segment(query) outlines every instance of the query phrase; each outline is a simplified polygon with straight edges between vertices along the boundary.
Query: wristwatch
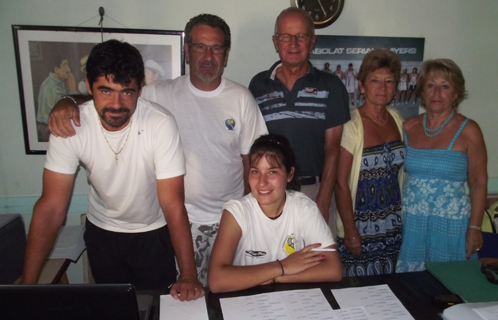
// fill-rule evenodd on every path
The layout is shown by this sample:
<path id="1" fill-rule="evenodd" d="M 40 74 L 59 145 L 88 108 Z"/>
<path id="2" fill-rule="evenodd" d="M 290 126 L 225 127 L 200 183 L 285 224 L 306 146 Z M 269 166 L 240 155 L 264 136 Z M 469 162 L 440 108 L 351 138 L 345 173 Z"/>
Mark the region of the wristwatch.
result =
<path id="1" fill-rule="evenodd" d="M 344 6 L 344 0 L 291 0 L 291 4 L 302 9 L 307 12 L 312 19 L 316 28 L 322 28 L 326 27 L 330 25 L 337 20 L 341 13 Z"/>

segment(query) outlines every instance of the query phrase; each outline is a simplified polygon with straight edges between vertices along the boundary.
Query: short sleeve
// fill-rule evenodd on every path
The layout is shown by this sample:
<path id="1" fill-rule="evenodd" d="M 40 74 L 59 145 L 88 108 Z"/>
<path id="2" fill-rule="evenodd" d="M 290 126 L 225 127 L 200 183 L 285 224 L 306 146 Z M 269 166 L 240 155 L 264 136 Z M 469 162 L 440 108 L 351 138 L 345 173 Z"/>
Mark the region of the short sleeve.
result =
<path id="1" fill-rule="evenodd" d="M 247 94 L 245 94 L 244 118 L 243 127 L 241 133 L 241 150 L 241 154 L 248 154 L 253 143 L 259 137 L 268 133 L 267 127 L 258 105 L 256 101 L 252 95 L 247 90 Z"/>
<path id="2" fill-rule="evenodd" d="M 75 139 L 73 137 L 65 139 L 51 135 L 49 141 L 49 146 L 47 152 L 46 159 L 44 167 L 49 170 L 59 173 L 66 174 L 75 174 L 76 171 L 79 164 L 79 159 L 78 157 L 70 146 L 71 145 L 70 141 Z"/>
<path id="3" fill-rule="evenodd" d="M 232 215 L 238 224 L 241 229 L 244 227 L 242 226 L 247 226 L 247 222 L 244 215 L 244 212 L 242 204 L 240 200 L 230 200 L 224 204 L 222 208 L 222 212 L 225 210 L 229 211 Z M 245 234 L 244 230 L 243 229 L 241 234 Z"/>
<path id="4" fill-rule="evenodd" d="M 303 215 L 302 225 L 304 229 L 303 232 L 305 243 L 307 245 L 315 243 L 320 243 L 322 247 L 327 247 L 335 244 L 332 233 L 328 225 L 321 214 L 316 204 L 308 198 L 309 202 L 305 205 L 305 211 Z"/>
<path id="5" fill-rule="evenodd" d="M 299 232 L 304 241 L 305 246 L 315 243 L 320 243 L 322 247 L 327 247 L 335 244 L 334 238 L 327 223 L 320 212 L 316 203 L 301 192 L 290 192 L 287 198 L 290 202 L 289 205 L 292 206 L 292 211 L 298 219 Z"/>
<path id="6" fill-rule="evenodd" d="M 344 85 L 340 79 L 336 76 L 331 74 L 325 74 L 326 78 L 327 79 L 331 78 L 327 87 L 329 87 L 329 95 L 327 105 L 327 112 L 326 116 L 327 118 L 326 127 L 329 128 L 345 124 L 350 119 L 349 104 L 349 97 L 346 89 Z"/>
<path id="7" fill-rule="evenodd" d="M 158 122 L 153 130 L 154 134 L 153 142 L 155 171 L 156 179 L 165 179 L 180 176 L 185 174 L 185 159 L 182 145 L 176 122 L 171 114 L 168 113 L 168 115 Z"/>

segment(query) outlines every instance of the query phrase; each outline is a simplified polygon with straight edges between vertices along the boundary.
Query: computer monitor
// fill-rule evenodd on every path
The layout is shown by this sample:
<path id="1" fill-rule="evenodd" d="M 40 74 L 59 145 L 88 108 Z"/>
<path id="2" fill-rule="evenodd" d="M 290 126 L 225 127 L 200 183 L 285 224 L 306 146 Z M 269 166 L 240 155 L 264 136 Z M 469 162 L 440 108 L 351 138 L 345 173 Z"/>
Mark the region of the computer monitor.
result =
<path id="1" fill-rule="evenodd" d="M 106 319 L 135 320 L 148 319 L 148 315 L 152 301 L 152 295 L 137 296 L 135 288 L 132 284 L 67 284 L 63 285 L 0 285 L 0 318 L 4 320 L 17 319 L 21 320 L 28 319 L 55 319 L 90 320 Z"/>

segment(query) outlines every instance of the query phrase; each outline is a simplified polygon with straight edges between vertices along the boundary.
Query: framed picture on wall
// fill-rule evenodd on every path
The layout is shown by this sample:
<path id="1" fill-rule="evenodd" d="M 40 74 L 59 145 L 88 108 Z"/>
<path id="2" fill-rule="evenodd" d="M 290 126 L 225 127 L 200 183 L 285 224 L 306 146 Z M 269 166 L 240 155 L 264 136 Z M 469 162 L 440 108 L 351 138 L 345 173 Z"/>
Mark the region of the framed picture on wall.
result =
<path id="1" fill-rule="evenodd" d="M 145 67 L 145 85 L 157 80 L 172 79 L 185 74 L 185 64 L 183 48 L 184 40 L 183 31 L 95 28 L 16 25 L 12 26 L 14 40 L 24 135 L 26 154 L 45 154 L 48 147 L 48 141 L 49 133 L 47 125 L 48 115 L 57 101 L 65 95 L 80 94 L 88 94 L 85 83 L 86 69 L 86 62 L 89 54 L 94 45 L 110 39 L 115 39 L 129 43 L 137 48 L 141 53 Z"/>

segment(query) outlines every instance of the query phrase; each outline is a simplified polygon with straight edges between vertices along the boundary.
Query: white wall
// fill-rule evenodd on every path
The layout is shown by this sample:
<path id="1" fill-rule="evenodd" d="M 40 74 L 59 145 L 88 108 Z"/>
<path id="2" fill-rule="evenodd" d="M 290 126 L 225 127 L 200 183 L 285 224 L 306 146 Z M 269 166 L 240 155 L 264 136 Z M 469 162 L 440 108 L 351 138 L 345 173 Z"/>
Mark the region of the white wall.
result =
<path id="1" fill-rule="evenodd" d="M 106 14 L 103 27 L 150 29 L 183 30 L 185 24 L 192 16 L 202 13 L 212 13 L 223 17 L 232 29 L 232 48 L 225 76 L 247 86 L 252 76 L 258 72 L 268 68 L 278 58 L 271 43 L 274 21 L 279 12 L 289 6 L 289 0 L 256 0 L 248 1 L 226 0 L 157 0 L 139 1 L 117 0 L 64 0 L 0 0 L 0 73 L 5 79 L 0 86 L 0 95 L 2 102 L 0 109 L 0 200 L 22 197 L 36 197 L 40 196 L 44 156 L 25 154 L 13 40 L 11 24 L 97 27 L 99 6 L 104 6 Z M 467 81 L 469 99 L 462 104 L 460 111 L 480 124 L 484 134 L 488 150 L 488 171 L 491 178 L 491 191 L 498 192 L 498 134 L 496 130 L 495 99 L 498 89 L 494 76 L 498 75 L 498 64 L 496 57 L 498 50 L 498 1 L 444 0 L 346 0 L 342 16 L 330 27 L 316 31 L 318 34 L 339 35 L 411 37 L 425 37 L 425 59 L 445 57 L 453 59 L 462 69 Z M 84 175 L 80 173 L 75 188 L 75 194 L 86 194 L 87 188 Z M 0 213 L 9 209 L 4 205 Z"/>

